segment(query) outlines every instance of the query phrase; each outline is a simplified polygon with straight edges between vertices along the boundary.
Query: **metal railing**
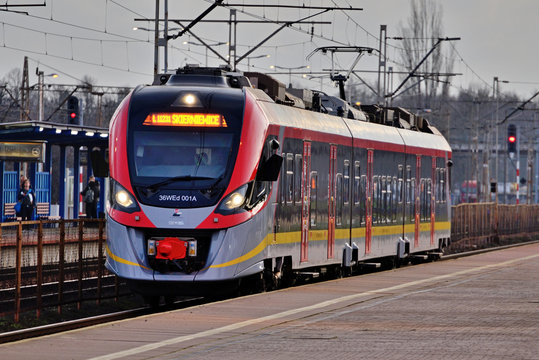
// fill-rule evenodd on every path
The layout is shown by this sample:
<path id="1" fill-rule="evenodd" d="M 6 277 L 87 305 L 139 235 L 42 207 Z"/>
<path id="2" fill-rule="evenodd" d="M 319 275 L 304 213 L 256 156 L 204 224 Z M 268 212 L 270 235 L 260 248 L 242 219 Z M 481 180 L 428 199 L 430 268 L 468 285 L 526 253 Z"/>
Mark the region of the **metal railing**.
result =
<path id="1" fill-rule="evenodd" d="M 512 205 L 489 203 L 467 203 L 457 205 L 452 208 L 451 242 L 450 251 L 457 252 L 471 249 L 511 243 L 515 238 L 530 239 L 539 234 L 539 205 L 528 205 L 524 204 L 516 205 Z"/>
<path id="2" fill-rule="evenodd" d="M 116 298 L 122 294 L 128 293 L 127 289 L 122 289 L 116 277 L 108 272 L 104 266 L 105 221 L 101 219 L 79 219 L 75 220 L 66 220 L 11 222 L 0 224 L 0 316 L 13 314 L 15 322 L 18 322 L 21 312 L 35 310 L 38 319 L 44 307 L 56 307 L 61 314 L 63 305 L 74 304 L 80 309 L 83 301 L 94 300 L 98 303 L 103 299 L 112 297 Z"/>

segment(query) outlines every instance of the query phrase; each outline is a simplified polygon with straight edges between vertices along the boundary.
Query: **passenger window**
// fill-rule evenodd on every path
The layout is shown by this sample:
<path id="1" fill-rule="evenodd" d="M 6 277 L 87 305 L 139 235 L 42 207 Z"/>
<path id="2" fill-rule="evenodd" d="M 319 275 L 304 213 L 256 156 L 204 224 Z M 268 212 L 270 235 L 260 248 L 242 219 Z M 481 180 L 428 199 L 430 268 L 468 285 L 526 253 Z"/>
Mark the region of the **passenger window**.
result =
<path id="1" fill-rule="evenodd" d="M 354 164 L 354 205 L 359 205 L 360 199 L 360 164 L 357 160 Z"/>
<path id="2" fill-rule="evenodd" d="M 286 155 L 286 203 L 290 204 L 293 202 L 294 186 L 294 179 L 293 162 L 293 158 L 294 160 L 293 154 L 289 153 L 287 154 Z"/>
<path id="3" fill-rule="evenodd" d="M 379 207 L 380 209 L 379 202 L 379 198 L 380 200 L 379 193 L 378 193 L 380 189 L 379 182 L 379 177 L 377 176 L 373 176 L 373 202 L 372 200 L 373 207 L 372 211 L 373 215 L 373 223 L 377 223 L 379 220 Z"/>
<path id="4" fill-rule="evenodd" d="M 441 169 L 441 178 L 440 182 L 441 196 L 441 201 L 442 203 L 446 203 L 447 202 L 446 195 L 446 189 L 445 185 L 446 183 L 445 179 L 446 173 L 446 169 Z"/>
<path id="5" fill-rule="evenodd" d="M 336 174 L 336 180 L 335 184 L 336 188 L 336 222 L 337 226 L 342 224 L 343 206 L 343 176 L 341 173 L 337 173 L 339 174 Z"/>
<path id="6" fill-rule="evenodd" d="M 295 155 L 294 168 L 294 200 L 296 204 L 297 205 L 301 205 L 302 197 L 302 186 L 301 188 L 302 182 L 302 155 L 298 154 Z"/>
<path id="7" fill-rule="evenodd" d="M 317 202 L 318 184 L 317 173 L 318 172 L 314 171 L 310 173 L 310 184 L 311 188 L 310 193 L 310 223 L 311 227 L 315 227 L 317 223 Z"/>
<path id="8" fill-rule="evenodd" d="M 410 197 L 411 201 L 410 205 L 410 220 L 413 224 L 415 221 L 415 212 L 416 200 L 415 202 L 416 189 L 415 185 L 416 183 L 416 179 L 411 177 L 410 182 Z"/>
<path id="9" fill-rule="evenodd" d="M 381 183 L 380 190 L 381 188 L 380 195 L 381 195 L 380 200 L 380 222 L 382 223 L 386 223 L 387 219 L 387 197 L 386 178 L 387 177 L 383 176 L 380 179 L 380 185 Z"/>
<path id="10" fill-rule="evenodd" d="M 350 201 L 350 163 L 349 159 L 344 161 L 343 180 L 343 201 L 344 205 L 348 205 Z"/>
<path id="11" fill-rule="evenodd" d="M 403 184 L 404 178 L 403 180 L 404 172 L 403 167 L 402 165 L 398 165 L 398 182 L 397 189 L 398 203 L 401 204 L 404 200 L 404 182 Z"/>
<path id="12" fill-rule="evenodd" d="M 397 177 L 393 177 L 392 186 L 392 221 L 395 222 L 397 221 L 397 214 L 398 208 L 397 204 L 399 203 L 397 188 L 398 181 Z"/>
<path id="13" fill-rule="evenodd" d="M 427 209 L 426 214 L 426 218 L 429 222 L 430 221 L 430 217 L 432 205 L 432 179 L 427 179 L 427 184 L 426 195 L 427 193 L 426 200 L 426 207 Z"/>
<path id="14" fill-rule="evenodd" d="M 366 208 L 366 193 L 367 179 L 366 175 L 361 175 L 360 180 L 360 200 L 359 204 L 360 206 L 360 223 L 364 225 L 365 224 Z"/>
<path id="15" fill-rule="evenodd" d="M 426 182 L 424 178 L 423 178 L 421 179 L 420 180 L 420 209 L 421 219 L 423 222 L 426 218 L 426 197 L 427 199 L 426 192 Z"/>
<path id="16" fill-rule="evenodd" d="M 434 192 L 435 196 L 435 201 L 436 203 L 440 203 L 441 198 L 440 183 L 440 168 L 436 168 L 435 171 L 435 177 L 434 182 L 435 188 Z"/>

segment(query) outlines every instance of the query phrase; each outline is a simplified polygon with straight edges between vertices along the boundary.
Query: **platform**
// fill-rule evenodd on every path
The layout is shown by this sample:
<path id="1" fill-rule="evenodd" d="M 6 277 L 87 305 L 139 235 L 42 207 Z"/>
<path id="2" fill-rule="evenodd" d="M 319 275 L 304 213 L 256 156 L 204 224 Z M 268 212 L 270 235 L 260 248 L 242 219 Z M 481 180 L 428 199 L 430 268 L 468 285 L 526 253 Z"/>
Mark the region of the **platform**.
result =
<path id="1" fill-rule="evenodd" d="M 2 359 L 25 359 L 34 356 L 44 359 L 217 359 L 225 360 L 260 359 L 456 359 L 538 359 L 539 349 L 539 244 L 532 244 L 468 257 L 413 266 L 365 275 L 319 283 L 146 316 L 35 339 L 0 345 Z"/>

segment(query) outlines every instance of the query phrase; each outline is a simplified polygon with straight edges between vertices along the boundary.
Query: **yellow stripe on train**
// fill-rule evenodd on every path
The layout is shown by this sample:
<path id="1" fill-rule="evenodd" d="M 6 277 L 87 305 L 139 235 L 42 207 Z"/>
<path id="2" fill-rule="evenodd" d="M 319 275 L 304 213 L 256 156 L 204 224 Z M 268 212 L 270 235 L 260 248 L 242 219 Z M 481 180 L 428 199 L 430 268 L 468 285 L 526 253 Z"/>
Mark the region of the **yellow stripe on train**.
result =
<path id="1" fill-rule="evenodd" d="M 221 268 L 238 264 L 251 258 L 262 252 L 268 245 L 301 243 L 301 231 L 295 231 L 285 233 L 269 234 L 253 249 L 247 253 L 237 258 L 224 263 L 211 265 L 209 268 Z M 402 225 L 391 225 L 389 226 L 376 226 L 372 228 L 372 233 L 373 237 L 382 236 L 401 235 L 403 230 Z M 309 230 L 309 241 L 327 241 L 327 230 Z M 350 229 L 335 229 L 335 238 L 338 240 L 348 239 L 350 235 Z M 352 238 L 365 237 L 365 228 L 352 228 Z M 450 229 L 450 222 L 435 222 L 435 231 Z M 431 227 L 431 223 L 422 223 L 419 229 L 420 232 L 430 232 Z M 409 224 L 404 226 L 404 233 L 415 233 L 415 224 Z"/>

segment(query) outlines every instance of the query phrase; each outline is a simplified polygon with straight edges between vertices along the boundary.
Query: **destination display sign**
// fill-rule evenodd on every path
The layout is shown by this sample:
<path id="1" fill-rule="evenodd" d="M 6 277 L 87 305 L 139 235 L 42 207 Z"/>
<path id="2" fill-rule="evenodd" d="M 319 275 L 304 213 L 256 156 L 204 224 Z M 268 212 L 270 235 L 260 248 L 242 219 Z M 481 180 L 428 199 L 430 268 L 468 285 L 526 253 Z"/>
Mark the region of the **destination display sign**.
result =
<path id="1" fill-rule="evenodd" d="M 142 125 L 165 126 L 196 127 L 227 127 L 227 123 L 222 115 L 218 114 L 190 113 L 153 113 L 148 115 Z"/>
<path id="2" fill-rule="evenodd" d="M 45 161 L 45 142 L 0 142 L 0 160 L 22 161 L 41 162 Z"/>

